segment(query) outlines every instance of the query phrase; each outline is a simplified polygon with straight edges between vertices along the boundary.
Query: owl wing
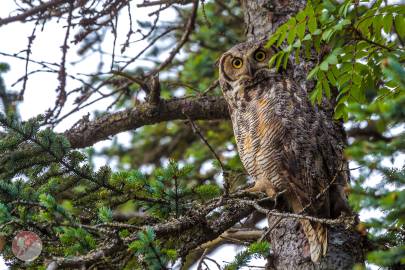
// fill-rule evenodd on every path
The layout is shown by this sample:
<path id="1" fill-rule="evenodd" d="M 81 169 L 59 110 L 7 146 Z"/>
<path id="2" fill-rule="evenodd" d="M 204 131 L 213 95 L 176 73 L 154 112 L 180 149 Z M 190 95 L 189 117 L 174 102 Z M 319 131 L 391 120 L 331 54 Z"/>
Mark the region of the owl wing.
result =
<path id="1" fill-rule="evenodd" d="M 289 82 L 284 83 L 284 91 L 280 93 L 281 102 L 276 103 L 276 113 L 282 124 L 284 131 L 284 136 L 282 137 L 281 158 L 281 173 L 287 184 L 287 192 L 286 196 L 289 203 L 295 213 L 302 213 L 320 217 L 329 217 L 330 213 L 329 192 L 327 192 L 329 179 L 327 175 L 323 161 L 322 152 L 318 144 L 319 137 L 324 131 L 319 130 L 320 125 L 319 120 L 310 103 L 303 89 Z M 311 258 L 314 261 L 318 261 L 322 255 L 326 254 L 327 246 L 327 227 L 322 224 L 303 219 L 300 221 L 309 243 Z"/>
<path id="2" fill-rule="evenodd" d="M 276 85 L 276 95 L 277 101 L 272 104 L 274 115 L 272 122 L 280 122 L 277 133 L 282 135 L 279 136 L 280 168 L 280 172 L 288 184 L 288 188 L 292 194 L 296 194 L 297 199 L 302 208 L 307 208 L 306 213 L 321 216 L 328 217 L 329 197 L 327 195 L 320 197 L 317 195 L 327 188 L 329 179 L 326 174 L 323 162 L 321 150 L 318 145 L 319 137 L 324 131 L 320 130 L 319 118 L 313 107 L 310 103 L 304 89 L 303 89 L 288 79 L 286 79 Z M 313 205 L 305 207 L 313 202 L 317 197 L 317 202 Z"/>

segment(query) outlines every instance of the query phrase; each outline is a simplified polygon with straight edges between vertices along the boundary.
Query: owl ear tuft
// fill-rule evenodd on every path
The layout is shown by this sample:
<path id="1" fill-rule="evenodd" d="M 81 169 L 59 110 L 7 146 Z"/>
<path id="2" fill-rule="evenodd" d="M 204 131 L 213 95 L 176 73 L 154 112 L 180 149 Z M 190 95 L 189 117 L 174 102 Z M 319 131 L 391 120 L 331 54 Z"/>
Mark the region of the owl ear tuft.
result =
<path id="1" fill-rule="evenodd" d="M 220 63 L 222 58 L 229 54 L 230 53 L 226 52 L 224 53 L 217 58 L 214 65 L 216 65 L 214 66 L 218 68 L 220 67 Z"/>
<path id="2" fill-rule="evenodd" d="M 215 67 L 218 68 L 219 68 L 219 63 L 222 56 L 221 56 L 217 58 L 214 64 Z"/>

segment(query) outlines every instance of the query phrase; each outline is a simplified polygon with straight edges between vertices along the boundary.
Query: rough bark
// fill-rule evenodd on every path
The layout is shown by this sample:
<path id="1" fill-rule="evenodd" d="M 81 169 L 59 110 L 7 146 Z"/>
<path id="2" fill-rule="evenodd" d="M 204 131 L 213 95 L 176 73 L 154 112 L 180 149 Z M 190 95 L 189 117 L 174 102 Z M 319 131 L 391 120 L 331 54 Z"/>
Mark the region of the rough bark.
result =
<path id="1" fill-rule="evenodd" d="M 299 225 L 299 221 L 295 219 L 284 219 L 268 234 L 268 240 L 271 242 L 272 252 L 268 265 L 268 269 L 306 269 L 351 269 L 355 263 L 364 261 L 360 236 L 354 231 L 342 227 L 329 228 L 329 243 L 327 256 L 322 258 L 320 262 L 316 264 L 311 261 L 308 255 L 308 243 Z M 306 1 L 302 0 L 295 1 L 291 0 L 259 0 L 255 1 L 241 0 L 246 26 L 247 40 L 257 40 L 265 38 L 270 34 L 280 25 L 288 20 L 290 16 L 296 13 L 305 6 Z M 320 109 L 328 116 L 328 124 L 333 130 L 333 143 L 343 147 L 346 143 L 346 136 L 343 129 L 342 123 L 333 119 L 333 107 L 334 103 L 332 99 L 331 103 L 326 100 Z M 309 92 L 314 84 L 305 80 L 307 72 L 313 67 L 314 63 L 307 62 L 302 59 L 300 64 L 292 67 L 287 72 L 292 75 L 298 84 Z M 273 217 L 268 218 L 270 228 L 272 224 L 276 224 L 278 219 Z M 343 156 L 333 156 L 329 158 L 343 159 Z"/>
<path id="2" fill-rule="evenodd" d="M 357 233 L 347 230 L 343 227 L 330 227 L 328 230 L 329 235 L 328 240 L 328 251 L 326 256 L 318 264 L 314 264 L 308 256 L 304 257 L 302 252 L 307 252 L 308 246 L 305 236 L 299 226 L 296 219 L 283 219 L 272 231 L 269 235 L 273 254 L 268 262 L 268 269 L 282 269 L 287 270 L 306 269 L 346 269 L 344 270 L 352 269 L 354 264 L 363 261 L 363 256 L 361 244 L 361 238 Z"/>
<path id="3" fill-rule="evenodd" d="M 66 131 L 65 134 L 70 142 L 72 148 L 81 148 L 90 146 L 99 141 L 105 140 L 112 136 L 124 131 L 133 130 L 143 126 L 173 120 L 184 120 L 189 118 L 193 120 L 201 120 L 230 119 L 225 101 L 222 97 L 217 97 L 205 96 L 198 98 L 187 98 L 181 99 L 161 100 L 159 104 L 155 105 L 148 103 L 140 104 L 134 108 L 115 113 L 102 116 L 92 121 L 83 121 L 71 129 Z"/>

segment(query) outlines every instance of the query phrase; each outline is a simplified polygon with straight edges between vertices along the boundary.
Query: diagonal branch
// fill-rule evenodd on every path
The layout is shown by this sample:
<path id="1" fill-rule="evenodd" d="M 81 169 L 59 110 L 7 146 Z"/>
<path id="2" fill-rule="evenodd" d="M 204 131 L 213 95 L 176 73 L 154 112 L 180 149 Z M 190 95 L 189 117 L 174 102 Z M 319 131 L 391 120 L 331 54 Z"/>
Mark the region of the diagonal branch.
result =
<path id="1" fill-rule="evenodd" d="M 19 21 L 23 21 L 27 18 L 31 16 L 48 10 L 56 6 L 69 2 L 69 0 L 53 0 L 41 4 L 30 9 L 20 14 L 2 19 L 0 17 L 0 26 L 11 23 L 12 22 Z"/>
<path id="2" fill-rule="evenodd" d="M 171 63 L 174 58 L 179 52 L 180 50 L 188 40 L 190 35 L 192 32 L 194 28 L 195 22 L 197 15 L 198 6 L 199 0 L 194 0 L 193 6 L 190 17 L 189 18 L 185 26 L 185 31 L 181 37 L 180 41 L 178 43 L 175 48 L 171 51 L 168 57 L 158 66 L 145 76 L 147 77 L 152 76 L 157 74 Z"/>
<path id="3" fill-rule="evenodd" d="M 157 105 L 152 105 L 148 103 L 141 104 L 134 108 L 115 113 L 102 116 L 93 121 L 85 122 L 78 126 L 64 132 L 70 142 L 72 148 L 82 148 L 90 146 L 97 142 L 108 139 L 109 137 L 125 131 L 134 130 L 145 125 L 154 124 L 167 121 L 178 120 L 184 120 L 188 117 L 193 120 L 206 120 L 229 119 L 228 109 L 223 97 L 203 96 L 204 97 L 163 100 Z"/>

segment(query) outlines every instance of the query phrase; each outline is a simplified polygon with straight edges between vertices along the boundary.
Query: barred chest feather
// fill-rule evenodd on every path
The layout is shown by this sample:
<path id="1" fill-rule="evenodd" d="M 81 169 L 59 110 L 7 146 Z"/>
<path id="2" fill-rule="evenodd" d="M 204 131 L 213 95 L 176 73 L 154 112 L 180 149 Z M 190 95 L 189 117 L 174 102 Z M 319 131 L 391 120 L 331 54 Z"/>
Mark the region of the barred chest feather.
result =
<path id="1" fill-rule="evenodd" d="M 282 83 L 277 83 L 270 87 L 269 84 L 261 83 L 250 89 L 245 89 L 243 96 L 235 97 L 242 99 L 239 103 L 240 108 L 234 108 L 231 112 L 231 116 L 233 124 L 234 132 L 241 160 L 248 173 L 257 180 L 262 179 L 270 180 L 275 192 L 283 190 L 284 186 L 281 177 L 281 170 L 279 165 L 281 157 L 280 148 L 283 148 L 282 138 L 285 134 L 285 130 L 283 126 L 282 107 L 293 105 L 288 103 L 287 94 Z"/>

